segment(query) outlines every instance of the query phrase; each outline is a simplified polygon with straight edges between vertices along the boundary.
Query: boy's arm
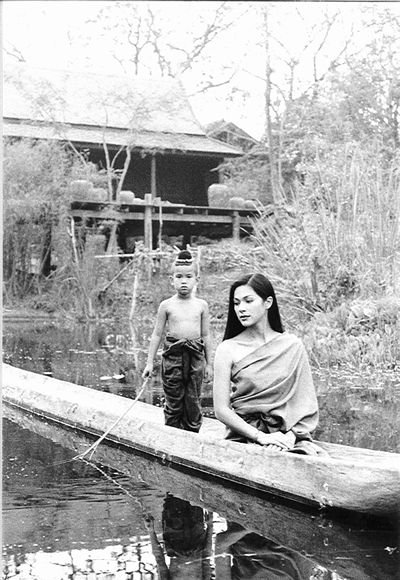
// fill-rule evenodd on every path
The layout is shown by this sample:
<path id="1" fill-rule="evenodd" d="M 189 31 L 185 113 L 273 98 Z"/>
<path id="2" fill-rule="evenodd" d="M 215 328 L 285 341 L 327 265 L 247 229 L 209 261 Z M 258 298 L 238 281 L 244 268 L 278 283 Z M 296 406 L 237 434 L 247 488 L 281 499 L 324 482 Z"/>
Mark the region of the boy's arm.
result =
<path id="1" fill-rule="evenodd" d="M 204 343 L 204 349 L 206 365 L 205 372 L 205 381 L 210 381 L 212 376 L 211 357 L 211 348 L 210 325 L 210 318 L 208 305 L 205 301 L 205 305 L 202 313 L 201 324 L 201 337 Z"/>
<path id="2" fill-rule="evenodd" d="M 146 378 L 151 375 L 153 371 L 154 361 L 155 357 L 161 341 L 167 319 L 167 310 L 165 302 L 162 302 L 159 307 L 158 311 L 155 325 L 150 341 L 148 354 L 146 366 L 142 374 L 142 378 Z"/>

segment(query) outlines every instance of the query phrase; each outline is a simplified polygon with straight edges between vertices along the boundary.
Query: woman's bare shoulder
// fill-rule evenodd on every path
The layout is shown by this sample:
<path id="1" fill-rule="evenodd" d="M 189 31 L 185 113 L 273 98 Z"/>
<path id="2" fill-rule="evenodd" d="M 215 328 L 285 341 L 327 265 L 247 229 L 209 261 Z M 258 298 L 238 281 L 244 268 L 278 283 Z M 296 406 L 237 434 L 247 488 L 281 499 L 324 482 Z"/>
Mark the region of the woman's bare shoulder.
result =
<path id="1" fill-rule="evenodd" d="M 216 351 L 216 355 L 225 355 L 229 353 L 230 353 L 230 355 L 237 345 L 237 341 L 235 339 L 236 337 L 233 338 L 224 340 L 217 346 Z"/>

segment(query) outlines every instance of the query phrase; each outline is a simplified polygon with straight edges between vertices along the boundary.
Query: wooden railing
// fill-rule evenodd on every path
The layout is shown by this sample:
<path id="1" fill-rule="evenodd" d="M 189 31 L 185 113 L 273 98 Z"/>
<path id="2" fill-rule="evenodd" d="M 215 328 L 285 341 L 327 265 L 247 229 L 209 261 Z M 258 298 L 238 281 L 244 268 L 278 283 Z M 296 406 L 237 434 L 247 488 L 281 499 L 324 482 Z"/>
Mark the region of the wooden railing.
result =
<path id="1" fill-rule="evenodd" d="M 144 222 L 144 240 L 146 246 L 151 247 L 153 222 L 159 222 L 194 223 L 231 225 L 233 239 L 240 239 L 240 228 L 244 226 L 251 229 L 251 219 L 260 215 L 259 209 L 228 208 L 204 206 L 196 206 L 166 202 L 160 202 L 153 199 L 150 194 L 146 194 L 144 200 L 135 199 L 133 203 L 128 204 L 113 202 L 87 201 L 71 201 L 71 213 L 73 217 L 87 217 L 100 220 L 107 219 L 111 209 L 119 213 L 124 221 L 135 221 Z"/>

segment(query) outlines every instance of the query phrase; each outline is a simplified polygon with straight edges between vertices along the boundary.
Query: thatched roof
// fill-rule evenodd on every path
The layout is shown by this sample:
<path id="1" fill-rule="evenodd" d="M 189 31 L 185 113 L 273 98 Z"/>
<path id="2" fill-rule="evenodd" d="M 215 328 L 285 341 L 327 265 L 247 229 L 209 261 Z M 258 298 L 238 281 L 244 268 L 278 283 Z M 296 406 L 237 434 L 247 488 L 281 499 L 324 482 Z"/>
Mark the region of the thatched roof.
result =
<path id="1" fill-rule="evenodd" d="M 187 98 L 180 83 L 171 78 L 147 79 L 43 69 L 36 69 L 19 66 L 4 73 L 3 106 L 3 135 L 8 136 L 69 140 L 75 143 L 102 145 L 104 139 L 107 144 L 119 146 L 129 143 L 135 148 L 170 150 L 225 156 L 236 156 L 241 154 L 241 150 L 209 138 L 196 120 Z"/>

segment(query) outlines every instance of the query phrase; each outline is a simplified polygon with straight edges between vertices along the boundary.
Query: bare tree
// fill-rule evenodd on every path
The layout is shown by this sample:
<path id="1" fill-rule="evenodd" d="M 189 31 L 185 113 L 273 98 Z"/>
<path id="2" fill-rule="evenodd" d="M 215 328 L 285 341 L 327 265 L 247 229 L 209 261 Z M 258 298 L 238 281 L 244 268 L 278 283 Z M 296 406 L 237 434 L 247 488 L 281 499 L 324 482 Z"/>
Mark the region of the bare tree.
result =
<path id="1" fill-rule="evenodd" d="M 265 109 L 266 131 L 267 144 L 269 161 L 269 171 L 273 202 L 276 204 L 280 203 L 281 198 L 275 158 L 275 146 L 273 136 L 271 110 L 272 90 L 271 77 L 272 73 L 271 66 L 270 41 L 269 20 L 269 11 L 267 6 L 265 6 L 263 11 L 264 21 L 265 45 Z"/>
<path id="2" fill-rule="evenodd" d="M 19 62 L 23 63 L 27 62 L 23 54 L 15 45 L 11 44 L 7 45 L 9 46 L 4 46 L 3 49 L 4 53 L 11 57 L 15 59 Z"/>
<path id="3" fill-rule="evenodd" d="M 261 8 L 265 71 L 264 76 L 257 75 L 264 84 L 265 136 L 268 152 L 270 181 L 274 202 L 279 204 L 285 195 L 282 188 L 283 180 L 283 164 L 287 140 L 293 128 L 293 117 L 302 113 L 301 102 L 317 101 L 319 92 L 319 86 L 332 71 L 345 64 L 351 41 L 351 33 L 342 36 L 339 44 L 332 50 L 328 45 L 331 36 L 340 26 L 339 11 L 326 11 L 322 19 L 315 23 L 307 23 L 301 10 L 296 10 L 299 25 L 304 33 L 304 43 L 295 50 L 282 33 L 282 25 L 279 26 L 277 6 L 265 4 Z M 311 71 L 311 82 L 307 82 L 304 73 L 305 69 Z M 301 115 L 297 120 L 296 126 L 301 128 Z"/>
<path id="4" fill-rule="evenodd" d="M 120 2 L 116 1 L 105 7 L 92 19 L 87 23 L 98 33 L 103 30 L 102 35 L 110 44 L 112 57 L 117 61 L 125 73 L 158 75 L 184 79 L 189 76 L 195 85 L 192 94 L 201 93 L 231 83 L 236 73 L 235 63 L 220 63 L 213 53 L 213 49 L 223 36 L 227 32 L 240 21 L 241 16 L 251 8 L 241 4 L 233 5 L 229 2 L 215 2 L 206 7 L 200 3 L 198 7 L 194 2 L 189 5 L 182 4 L 179 9 L 185 13 L 185 28 L 177 27 L 175 20 L 171 19 L 171 6 L 158 4 L 156 8 L 153 2 Z"/>

